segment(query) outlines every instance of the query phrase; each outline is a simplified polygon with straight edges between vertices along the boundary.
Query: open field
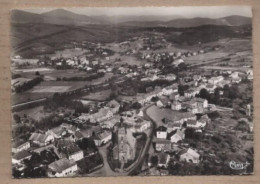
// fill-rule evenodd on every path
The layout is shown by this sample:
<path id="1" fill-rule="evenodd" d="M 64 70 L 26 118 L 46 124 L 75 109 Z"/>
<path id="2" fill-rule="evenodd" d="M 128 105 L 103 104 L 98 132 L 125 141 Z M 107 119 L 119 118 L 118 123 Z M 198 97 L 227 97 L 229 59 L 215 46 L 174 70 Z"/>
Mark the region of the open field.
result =
<path id="1" fill-rule="evenodd" d="M 146 112 L 149 117 L 155 122 L 157 127 L 164 125 L 163 121 L 161 120 L 164 118 L 161 118 L 165 116 L 164 115 L 169 113 L 169 111 L 167 112 L 168 111 L 164 111 L 164 109 L 160 109 L 160 108 L 154 105 L 150 107 L 149 107 Z"/>
<path id="2" fill-rule="evenodd" d="M 54 70 L 55 69 L 47 68 L 29 68 L 27 69 L 14 69 L 15 72 L 19 72 L 23 73 L 30 72 L 36 72 L 36 71 L 40 72 L 44 72 L 48 71 L 49 72 Z"/>
<path id="3" fill-rule="evenodd" d="M 115 61 L 116 58 L 121 58 L 121 60 L 120 64 L 138 65 L 141 65 L 145 63 L 146 62 L 139 59 L 134 56 L 121 55 L 117 53 L 113 54 L 115 55 L 110 56 L 110 61 L 103 61 L 106 63 L 110 63 L 114 61 Z"/>
<path id="4" fill-rule="evenodd" d="M 212 51 L 202 54 L 197 54 L 199 55 L 184 58 L 184 61 L 188 64 L 208 64 L 207 67 L 216 66 L 220 66 L 225 63 L 226 67 L 232 66 L 237 67 L 241 67 L 245 65 L 252 65 L 252 60 L 251 39 L 249 38 L 245 38 L 241 39 L 235 38 L 231 38 L 233 39 L 220 39 L 222 40 L 212 42 L 204 43 L 200 45 L 201 49 L 207 50 L 211 50 Z M 212 49 L 216 47 L 218 48 L 218 50 L 212 50 Z"/>
<path id="5" fill-rule="evenodd" d="M 51 93 L 34 93 L 28 92 L 25 92 L 21 93 L 16 93 L 11 95 L 12 103 L 12 105 L 18 104 L 30 101 L 39 99 L 47 97 L 49 97 L 53 94 Z"/>
<path id="6" fill-rule="evenodd" d="M 32 93 L 54 93 L 59 92 L 57 93 L 64 92 L 68 91 L 68 89 L 72 86 L 36 86 L 35 88 L 34 86 Z"/>
<path id="7" fill-rule="evenodd" d="M 17 113 L 18 115 L 23 116 L 25 114 L 29 117 L 36 120 L 40 120 L 45 117 L 51 114 L 52 113 L 46 112 L 47 111 L 43 110 L 43 106 L 39 106 L 37 107 L 36 107 L 20 111 Z"/>
<path id="8" fill-rule="evenodd" d="M 72 112 L 75 110 L 67 108 L 66 109 L 64 108 L 58 108 L 54 111 L 46 110 L 44 110 L 44 106 L 39 106 L 37 107 L 36 107 L 24 110 L 17 112 L 16 113 L 21 116 L 23 116 L 25 113 L 27 116 L 28 117 L 38 121 L 45 117 L 47 117 L 54 113 L 63 113 Z"/>
<path id="9" fill-rule="evenodd" d="M 82 99 L 94 100 L 103 101 L 101 100 L 106 100 L 109 96 L 111 94 L 111 90 L 109 89 L 110 90 L 105 90 L 93 93 L 91 93 L 87 95 L 82 97 Z"/>
<path id="10" fill-rule="evenodd" d="M 21 93 L 12 94 L 12 105 L 17 104 L 29 101 L 38 99 L 52 96 L 55 92 L 54 91 L 55 88 L 58 89 L 60 85 L 61 87 L 68 86 L 70 87 L 66 90 L 72 90 L 77 89 L 84 86 L 85 84 L 85 82 L 76 82 L 58 81 L 45 81 L 43 82 L 31 89 L 25 92 Z M 51 87 L 49 86 L 54 87 L 52 91 L 48 91 L 48 87 L 49 88 Z M 42 90 L 41 92 L 38 90 Z"/>
<path id="11" fill-rule="evenodd" d="M 44 70 L 42 71 L 38 70 L 27 72 L 17 72 L 18 75 L 19 73 L 22 77 L 29 78 L 34 78 L 35 76 L 35 72 L 38 71 L 40 71 L 38 72 L 46 77 L 49 77 L 54 79 L 56 80 L 59 76 L 59 78 L 68 77 L 66 78 L 73 77 L 85 77 L 89 75 L 89 74 L 83 71 L 78 71 L 77 69 L 73 69 L 61 70 L 51 69 L 53 70 Z"/>
<path id="12" fill-rule="evenodd" d="M 61 92 L 72 91 L 83 87 L 87 85 L 97 85 L 103 83 L 107 80 L 113 76 L 113 74 L 111 73 L 106 73 L 104 77 L 102 78 L 96 79 L 92 81 L 44 81 L 39 84 L 33 88 L 25 92 L 21 93 L 12 94 L 12 105 L 22 103 L 29 101 L 38 99 L 52 96 L 55 92 Z M 72 75 L 74 76 L 74 72 Z M 62 74 L 62 73 L 63 72 L 59 73 Z M 66 74 L 67 73 L 63 74 L 66 75 Z"/>
<path id="13" fill-rule="evenodd" d="M 43 82 L 42 82 L 38 85 L 33 88 L 33 89 L 29 91 L 32 92 L 33 92 L 35 88 L 37 89 L 39 87 L 44 87 L 44 88 L 52 86 L 53 87 L 61 87 L 68 86 L 70 87 L 63 91 L 71 91 L 82 87 L 87 84 L 85 81 L 45 81 Z"/>
<path id="14" fill-rule="evenodd" d="M 199 54 L 195 56 L 188 57 L 184 59 L 187 64 L 197 64 L 204 63 L 204 61 L 206 62 L 220 59 L 224 59 L 230 54 L 219 51 L 211 51 L 213 52 L 209 52 L 204 54 Z"/>
<path id="15" fill-rule="evenodd" d="M 55 53 L 47 55 L 48 56 L 52 59 L 63 57 L 61 58 L 71 58 L 75 57 L 80 56 L 87 52 L 87 49 L 77 49 L 71 48 L 73 49 L 67 49 L 55 51 Z"/>

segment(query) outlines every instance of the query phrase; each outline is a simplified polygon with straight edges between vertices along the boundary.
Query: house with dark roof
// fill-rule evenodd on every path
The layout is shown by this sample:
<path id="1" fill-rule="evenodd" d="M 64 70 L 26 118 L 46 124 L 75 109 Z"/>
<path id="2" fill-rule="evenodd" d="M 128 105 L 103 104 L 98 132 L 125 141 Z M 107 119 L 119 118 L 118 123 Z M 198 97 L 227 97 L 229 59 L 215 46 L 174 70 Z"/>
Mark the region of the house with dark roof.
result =
<path id="1" fill-rule="evenodd" d="M 47 173 L 48 177 L 66 177 L 75 175 L 78 170 L 78 168 L 76 162 L 74 160 L 70 160 L 66 158 L 65 158 L 58 160 L 48 165 L 48 168 Z"/>
<path id="2" fill-rule="evenodd" d="M 187 128 L 197 128 L 198 127 L 198 123 L 197 120 L 188 120 L 186 123 Z"/>
<path id="3" fill-rule="evenodd" d="M 72 159 L 76 161 L 80 160 L 84 157 L 83 152 L 76 144 L 66 140 L 58 140 L 55 144 L 55 145 L 58 149 L 58 152 L 64 156 L 62 157 L 65 157 L 69 159 L 69 160 L 73 160 Z"/>
<path id="4" fill-rule="evenodd" d="M 204 122 L 203 118 L 201 121 L 195 120 L 189 120 L 185 123 L 187 123 L 187 127 L 190 128 L 198 129 L 203 128 L 206 126 L 207 122 L 206 119 Z"/>
<path id="5" fill-rule="evenodd" d="M 154 141 L 155 145 L 155 150 L 157 151 L 170 150 L 171 146 L 171 144 L 170 140 L 164 139 L 160 139 L 156 138 Z"/>
<path id="6" fill-rule="evenodd" d="M 26 150 L 29 148 L 30 148 L 30 142 L 26 141 L 15 141 L 12 146 L 12 151 L 13 153 L 17 153 L 21 151 Z"/>
<path id="7" fill-rule="evenodd" d="M 173 131 L 182 129 L 182 123 L 170 123 L 168 124 L 167 125 L 167 132 L 169 133 Z"/>
<path id="8" fill-rule="evenodd" d="M 22 150 L 24 151 L 21 151 L 17 153 L 12 156 L 12 164 L 21 164 L 23 160 L 28 159 L 30 159 L 32 155 L 26 150 Z"/>
<path id="9" fill-rule="evenodd" d="M 75 134 L 70 135 L 70 138 L 69 139 L 74 142 L 79 141 L 77 140 L 82 140 L 84 138 L 88 138 L 92 136 L 93 131 L 89 129 L 84 129 L 86 130 L 79 130 L 74 133 Z"/>
<path id="10" fill-rule="evenodd" d="M 29 139 L 30 142 L 35 145 L 41 146 L 45 146 L 53 142 L 54 140 L 54 136 L 50 134 L 34 133 L 33 132 Z"/>
<path id="11" fill-rule="evenodd" d="M 160 152 L 158 155 L 158 167 L 162 167 L 167 168 L 168 166 L 169 161 L 170 159 L 170 155 L 163 152 Z"/>

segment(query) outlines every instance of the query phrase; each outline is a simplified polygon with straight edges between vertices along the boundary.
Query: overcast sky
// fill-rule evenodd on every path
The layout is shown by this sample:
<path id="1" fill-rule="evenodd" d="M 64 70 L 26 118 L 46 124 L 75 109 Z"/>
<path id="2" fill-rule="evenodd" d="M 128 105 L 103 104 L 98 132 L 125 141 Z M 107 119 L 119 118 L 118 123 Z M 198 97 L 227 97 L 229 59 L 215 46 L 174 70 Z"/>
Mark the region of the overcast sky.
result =
<path id="1" fill-rule="evenodd" d="M 112 16 L 145 16 L 149 15 L 162 16 L 179 16 L 188 18 L 199 17 L 218 18 L 233 15 L 239 15 L 243 16 L 252 17 L 252 12 L 250 6 L 202 6 L 191 7 L 193 6 L 185 7 L 136 7 L 130 8 L 126 7 L 122 8 L 123 7 L 111 8 L 73 8 L 65 9 L 75 13 L 82 14 L 90 16 L 97 16 L 101 15 Z M 41 13 L 49 11 L 54 9 L 25 9 L 24 10 L 35 13 Z"/>

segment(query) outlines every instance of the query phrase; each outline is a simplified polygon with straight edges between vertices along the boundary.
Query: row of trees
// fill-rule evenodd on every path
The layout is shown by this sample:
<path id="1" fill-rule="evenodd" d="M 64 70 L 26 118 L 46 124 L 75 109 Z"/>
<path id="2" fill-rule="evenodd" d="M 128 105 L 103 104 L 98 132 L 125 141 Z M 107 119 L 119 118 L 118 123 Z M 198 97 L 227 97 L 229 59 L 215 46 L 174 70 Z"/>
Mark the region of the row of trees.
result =
<path id="1" fill-rule="evenodd" d="M 42 77 L 37 77 L 29 81 L 24 83 L 21 85 L 15 87 L 15 91 L 16 93 L 20 93 L 30 89 L 37 85 L 44 80 L 43 79 Z"/>
<path id="2" fill-rule="evenodd" d="M 59 77 L 58 76 L 57 81 L 62 81 L 60 80 L 65 81 L 89 81 L 104 77 L 105 75 L 105 73 L 98 73 L 85 77 L 65 77 L 61 78 Z"/>

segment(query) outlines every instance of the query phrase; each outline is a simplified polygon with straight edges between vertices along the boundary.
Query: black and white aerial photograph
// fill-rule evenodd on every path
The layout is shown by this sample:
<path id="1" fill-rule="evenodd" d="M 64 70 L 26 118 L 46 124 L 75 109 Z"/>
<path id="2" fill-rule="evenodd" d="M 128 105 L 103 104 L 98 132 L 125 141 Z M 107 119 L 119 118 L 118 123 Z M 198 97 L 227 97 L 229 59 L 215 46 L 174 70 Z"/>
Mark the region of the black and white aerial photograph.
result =
<path id="1" fill-rule="evenodd" d="M 11 158 L 13 178 L 80 177 L 158 176 L 219 175 L 250 175 L 254 173 L 253 114 L 253 63 L 252 40 L 252 11 L 250 6 L 186 6 L 177 7 L 99 7 L 16 9 L 10 10 L 11 26 L 11 86 L 12 134 L 11 138 L 12 148 Z"/>

